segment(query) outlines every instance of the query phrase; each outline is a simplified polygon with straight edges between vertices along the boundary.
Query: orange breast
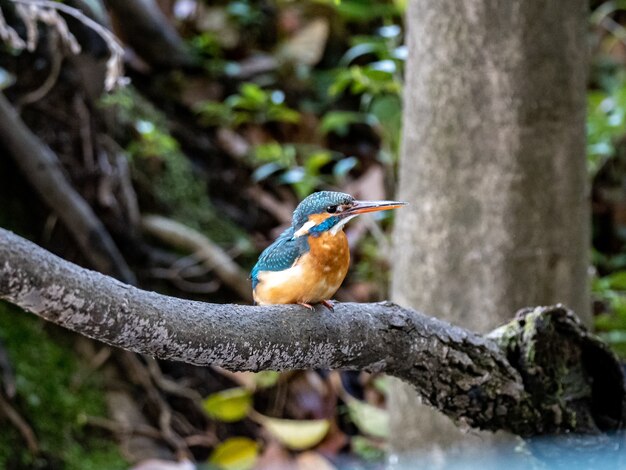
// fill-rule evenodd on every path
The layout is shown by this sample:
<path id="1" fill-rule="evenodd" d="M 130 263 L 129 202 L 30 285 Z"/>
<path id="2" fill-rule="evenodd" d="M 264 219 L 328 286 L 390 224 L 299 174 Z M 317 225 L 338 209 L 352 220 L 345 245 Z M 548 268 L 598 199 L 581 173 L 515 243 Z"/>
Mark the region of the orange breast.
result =
<path id="1" fill-rule="evenodd" d="M 308 240 L 310 251 L 301 256 L 295 264 L 287 270 L 275 272 L 267 271 L 259 273 L 259 283 L 256 288 L 254 294 L 255 301 L 259 304 L 315 303 L 331 299 L 342 283 L 348 271 L 350 259 L 349 248 L 344 232 L 340 230 L 336 235 L 326 232 L 317 237 L 309 236 Z"/>

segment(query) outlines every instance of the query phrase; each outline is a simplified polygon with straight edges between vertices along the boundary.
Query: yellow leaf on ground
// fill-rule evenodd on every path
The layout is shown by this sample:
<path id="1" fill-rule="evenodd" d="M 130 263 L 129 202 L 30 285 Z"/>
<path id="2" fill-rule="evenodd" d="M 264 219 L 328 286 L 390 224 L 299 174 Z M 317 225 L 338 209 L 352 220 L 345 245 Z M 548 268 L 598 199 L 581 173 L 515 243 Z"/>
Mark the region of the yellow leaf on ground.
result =
<path id="1" fill-rule="evenodd" d="M 214 450 L 209 459 L 209 463 L 217 467 L 222 470 L 248 470 L 253 468 L 258 457 L 259 451 L 259 444 L 254 440 L 244 437 L 234 437 L 226 440 L 217 446 Z"/>
<path id="2" fill-rule="evenodd" d="M 225 390 L 212 394 L 205 398 L 202 405 L 205 412 L 211 417 L 220 421 L 227 422 L 233 422 L 238 421 L 246 417 L 252 405 L 252 395 L 249 390 L 240 387 Z"/>
<path id="3" fill-rule="evenodd" d="M 286 447 L 292 450 L 301 450 L 313 447 L 322 441 L 329 431 L 330 423 L 328 419 L 308 420 L 295 420 L 272 418 L 257 414 L 256 420 L 273 436 L 282 444 Z"/>

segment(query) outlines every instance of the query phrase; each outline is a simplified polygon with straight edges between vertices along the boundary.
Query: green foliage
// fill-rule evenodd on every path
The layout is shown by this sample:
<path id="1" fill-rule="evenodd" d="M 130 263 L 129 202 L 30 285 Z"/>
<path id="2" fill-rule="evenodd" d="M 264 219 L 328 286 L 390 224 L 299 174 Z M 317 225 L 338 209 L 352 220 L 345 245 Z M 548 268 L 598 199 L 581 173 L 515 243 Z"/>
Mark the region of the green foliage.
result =
<path id="1" fill-rule="evenodd" d="M 406 0 L 396 0 L 392 2 L 384 2 L 380 1 L 374 2 L 370 0 L 315 0 L 319 3 L 325 4 L 333 7 L 334 9 L 344 21 L 360 23 L 365 23 L 377 20 L 381 18 L 390 19 L 403 13 L 406 6 Z"/>
<path id="2" fill-rule="evenodd" d="M 224 102 L 206 101 L 199 104 L 196 109 L 200 116 L 202 122 L 206 125 L 217 125 L 235 127 L 250 123 L 261 124 L 269 122 L 298 123 L 301 114 L 287 106 L 284 102 L 285 97 L 283 92 L 279 90 L 265 90 L 253 83 L 243 83 L 240 88 L 239 93 L 229 96 Z"/>
<path id="3" fill-rule="evenodd" d="M 607 311 L 599 315 L 595 319 L 595 327 L 601 337 L 611 345 L 617 353 L 626 358 L 626 270 L 619 270 L 601 278 L 595 279 L 592 284 L 592 290 L 595 300 L 601 302 L 605 307 Z"/>
<path id="4" fill-rule="evenodd" d="M 119 454 L 115 443 L 90 433 L 82 423 L 85 416 L 104 416 L 106 411 L 100 374 L 93 374 L 72 349 L 70 338 L 67 333 L 5 303 L 0 302 L 0 338 L 9 355 L 15 373 L 17 394 L 13 404 L 32 427 L 42 451 L 41 457 L 35 457 L 27 451 L 22 438 L 13 427 L 4 420 L 0 440 L 0 468 L 16 468 L 39 467 L 46 461 L 56 461 L 60 468 L 75 469 L 127 468 L 126 464 Z"/>
<path id="5" fill-rule="evenodd" d="M 351 45 L 339 62 L 334 82 L 328 91 L 332 97 L 348 91 L 356 95 L 364 95 L 364 101 L 368 103 L 373 96 L 384 94 L 400 95 L 402 91 L 402 75 L 408 49 L 402 43 L 402 30 L 399 25 L 391 24 L 379 28 L 375 35 L 360 35 L 351 39 Z"/>
<path id="6" fill-rule="evenodd" d="M 357 435 L 351 437 L 351 445 L 353 452 L 361 458 L 367 461 L 382 461 L 385 456 L 385 450 L 378 441 L 368 437 Z"/>
<path id="7" fill-rule="evenodd" d="M 313 146 L 289 144 L 281 144 L 276 141 L 256 146 L 251 156 L 252 163 L 256 168 L 253 174 L 253 179 L 260 181 L 273 176 L 280 183 L 291 185 L 300 199 L 305 197 L 315 190 L 343 180 L 349 171 L 357 165 L 358 161 L 352 157 L 345 157 L 341 154 Z M 322 170 L 327 166 L 332 168 L 330 174 Z"/>
<path id="8" fill-rule="evenodd" d="M 382 138 L 382 149 L 379 157 L 383 162 L 390 163 L 396 161 L 399 150 L 402 125 L 402 103 L 401 98 L 404 63 L 407 55 L 407 49 L 402 43 L 402 30 L 399 25 L 389 24 L 378 29 L 375 35 L 353 37 L 351 46 L 343 56 L 334 72 L 334 79 L 329 85 L 327 91 L 330 96 L 337 99 L 346 92 L 360 97 L 360 112 L 331 110 L 323 116 L 321 130 L 326 133 L 334 132 L 341 136 L 347 135 L 350 125 L 360 123 L 367 124 L 378 129 Z"/>
<path id="9" fill-rule="evenodd" d="M 626 83 L 610 92 L 593 91 L 588 94 L 587 139 L 587 158 L 589 171 L 594 176 L 607 160 L 616 156 L 616 140 L 626 134 Z"/>
<path id="10" fill-rule="evenodd" d="M 193 50 L 201 57 L 214 58 L 218 58 L 222 56 L 222 50 L 220 42 L 214 33 L 209 31 L 207 31 L 196 35 L 190 40 L 190 44 Z"/>
<path id="11" fill-rule="evenodd" d="M 143 188 L 156 199 L 158 204 L 165 207 L 172 217 L 184 224 L 209 234 L 210 238 L 218 243 L 231 244 L 235 241 L 244 242 L 242 246 L 247 246 L 245 234 L 226 218 L 215 211 L 208 196 L 206 184 L 194 170 L 190 161 L 182 151 L 178 142 L 168 131 L 166 117 L 144 100 L 130 88 L 109 95 L 104 101 L 104 105 L 116 107 L 119 118 L 132 124 L 136 131 L 126 148 L 130 157 L 132 173 L 139 189 Z"/>
<path id="12" fill-rule="evenodd" d="M 619 73 L 605 72 L 599 81 L 606 84 L 606 90 L 593 90 L 588 93 L 587 136 L 587 162 L 590 175 L 594 177 L 603 166 L 612 159 L 621 157 L 620 146 L 626 133 L 626 80 Z M 592 291 L 595 301 L 602 305 L 603 313 L 595 317 L 595 326 L 602 338 L 612 345 L 616 352 L 626 358 L 626 254 L 621 252 L 608 257 L 595 251 L 593 262 L 609 270 L 610 274 L 593 280 Z"/>
<path id="13" fill-rule="evenodd" d="M 378 121 L 373 114 L 364 113 L 349 111 L 329 111 L 323 116 L 320 127 L 320 131 L 325 134 L 332 132 L 340 136 L 345 137 L 348 133 L 350 125 L 357 124 L 367 124 L 373 126 L 378 124 Z"/>
<path id="14" fill-rule="evenodd" d="M 347 69 L 338 72 L 334 83 L 328 91 L 333 96 L 339 95 L 348 89 L 352 94 L 361 95 L 377 95 L 385 93 L 399 94 L 402 88 L 399 80 L 394 77 L 395 67 L 392 62 L 385 61 L 363 66 L 351 66 Z"/>
<path id="15" fill-rule="evenodd" d="M 603 167 L 612 160 L 622 158 L 624 138 L 626 134 L 626 77 L 620 67 L 616 67 L 614 62 L 606 58 L 596 59 L 592 71 L 593 81 L 601 87 L 588 92 L 587 101 L 587 164 L 590 176 L 594 179 Z M 593 297 L 602 312 L 595 317 L 595 326 L 600 335 L 622 356 L 626 358 L 626 252 L 606 255 L 596 251 L 593 258 L 594 264 L 610 274 L 594 280 L 592 286 Z M 597 22 L 611 12 L 605 8 L 612 9 L 618 5 L 614 2 L 606 2 L 592 14 L 591 22 Z M 605 176 L 600 175 L 600 184 L 606 184 L 601 181 Z"/>

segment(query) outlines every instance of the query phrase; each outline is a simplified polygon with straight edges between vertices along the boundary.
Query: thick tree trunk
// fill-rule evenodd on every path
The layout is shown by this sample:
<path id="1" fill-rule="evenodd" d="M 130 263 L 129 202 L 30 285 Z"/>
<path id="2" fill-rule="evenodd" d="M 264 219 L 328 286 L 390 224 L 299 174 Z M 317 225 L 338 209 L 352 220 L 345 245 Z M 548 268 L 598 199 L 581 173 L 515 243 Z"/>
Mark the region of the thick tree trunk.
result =
<path id="1" fill-rule="evenodd" d="M 508 313 L 527 305 L 565 303 L 587 320 L 589 309 L 587 278 L 589 225 L 584 152 L 586 1 L 578 0 L 565 2 L 473 0 L 412 0 L 407 13 L 409 57 L 406 74 L 404 137 L 398 198 L 411 203 L 397 218 L 395 230 L 396 253 L 393 276 L 393 299 L 402 305 L 440 313 L 444 319 L 482 333 L 506 321 Z M 437 444 L 450 445 L 462 438 L 448 419 L 415 404 L 419 400 L 411 388 L 398 383 L 391 394 L 392 446 L 397 452 Z"/>

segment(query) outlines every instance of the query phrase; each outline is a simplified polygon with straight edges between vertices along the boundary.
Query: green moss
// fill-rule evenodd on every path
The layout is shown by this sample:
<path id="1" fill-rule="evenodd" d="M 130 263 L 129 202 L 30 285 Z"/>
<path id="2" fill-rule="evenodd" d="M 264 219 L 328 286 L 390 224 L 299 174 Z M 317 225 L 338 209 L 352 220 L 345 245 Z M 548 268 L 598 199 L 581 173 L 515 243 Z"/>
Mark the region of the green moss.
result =
<path id="1" fill-rule="evenodd" d="M 516 319 L 511 321 L 497 328 L 488 334 L 489 338 L 496 341 L 502 350 L 507 351 L 513 348 L 518 341 L 519 329 L 519 325 Z"/>
<path id="2" fill-rule="evenodd" d="M 207 234 L 209 238 L 216 242 L 231 245 L 237 240 L 245 248 L 251 247 L 247 235 L 233 223 L 215 210 L 208 196 L 206 183 L 194 169 L 190 161 L 180 148 L 180 144 L 169 131 L 166 116 L 145 99 L 130 86 L 109 95 L 104 101 L 103 106 L 115 106 L 120 123 L 135 130 L 125 146 L 131 161 L 132 172 L 140 198 L 140 202 L 146 202 L 146 194 L 156 202 L 155 206 L 166 211 L 168 215 L 182 223 Z"/>
<path id="3" fill-rule="evenodd" d="M 11 426 L 3 422 L 0 437 L 0 468 L 41 468 L 94 469 L 101 468 L 114 469 L 127 467 L 114 443 L 81 424 L 85 416 L 104 416 L 106 412 L 102 383 L 99 375 L 91 372 L 72 349 L 72 339 L 70 334 L 59 328 L 44 322 L 5 303 L 0 302 L 0 338 L 8 354 L 15 373 L 17 395 L 13 401 L 14 405 L 31 426 L 35 434 L 42 453 L 36 458 L 27 451 L 22 438 Z"/>
<path id="4" fill-rule="evenodd" d="M 525 346 L 525 350 L 526 360 L 528 364 L 535 364 L 535 353 L 536 353 L 534 336 L 535 336 L 537 329 L 536 321 L 540 318 L 541 311 L 537 309 L 536 310 L 528 314 L 524 317 L 523 342 Z"/>

